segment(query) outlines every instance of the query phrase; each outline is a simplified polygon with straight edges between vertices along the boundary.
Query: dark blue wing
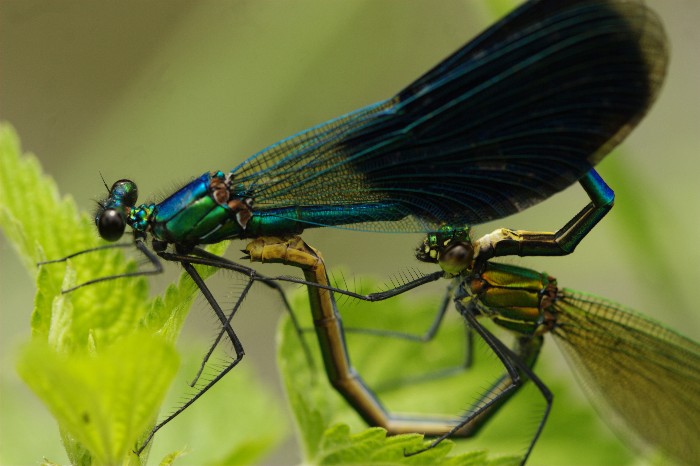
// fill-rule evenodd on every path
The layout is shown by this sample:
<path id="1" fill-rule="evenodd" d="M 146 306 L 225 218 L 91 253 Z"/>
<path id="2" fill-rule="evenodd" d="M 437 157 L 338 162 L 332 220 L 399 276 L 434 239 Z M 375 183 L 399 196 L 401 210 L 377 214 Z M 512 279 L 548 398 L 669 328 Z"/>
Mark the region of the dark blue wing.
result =
<path id="1" fill-rule="evenodd" d="M 658 17 L 640 2 L 625 0 L 540 0 L 525 3 L 392 98 L 299 133 L 256 154 L 232 172 L 243 189 L 254 199 L 254 210 L 262 215 L 285 216 L 291 207 L 319 209 L 337 213 L 350 228 L 387 231 L 428 231 L 441 224 L 476 224 L 510 215 L 541 201 L 577 181 L 627 135 L 654 102 L 664 77 L 667 63 L 667 41 Z"/>

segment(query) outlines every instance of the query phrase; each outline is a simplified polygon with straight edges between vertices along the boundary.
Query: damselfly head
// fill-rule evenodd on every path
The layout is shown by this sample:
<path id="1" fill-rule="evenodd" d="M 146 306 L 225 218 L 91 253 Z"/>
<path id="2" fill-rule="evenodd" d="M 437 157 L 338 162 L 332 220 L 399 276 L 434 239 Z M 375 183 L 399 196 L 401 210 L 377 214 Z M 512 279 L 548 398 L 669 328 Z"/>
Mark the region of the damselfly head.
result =
<path id="1" fill-rule="evenodd" d="M 423 262 L 437 263 L 446 272 L 452 275 L 456 275 L 470 267 L 474 257 L 474 248 L 473 248 L 468 227 L 461 227 L 443 226 L 436 232 L 428 234 L 416 251 L 416 255 L 417 259 Z"/>
<path id="2" fill-rule="evenodd" d="M 109 197 L 105 200 L 99 203 L 99 207 L 95 215 L 95 222 L 99 233 L 102 238 L 108 241 L 116 241 L 120 239 L 124 232 L 127 222 L 127 218 L 131 210 L 136 203 L 138 196 L 138 190 L 136 184 L 132 181 L 126 179 L 122 179 L 114 183 L 109 190 Z"/>

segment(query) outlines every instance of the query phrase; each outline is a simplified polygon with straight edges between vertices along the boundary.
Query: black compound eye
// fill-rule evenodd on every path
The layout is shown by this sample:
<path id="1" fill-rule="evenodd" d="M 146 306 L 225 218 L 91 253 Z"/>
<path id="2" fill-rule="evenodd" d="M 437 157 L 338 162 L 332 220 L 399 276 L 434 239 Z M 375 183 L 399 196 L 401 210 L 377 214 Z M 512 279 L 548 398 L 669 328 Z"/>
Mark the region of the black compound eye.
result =
<path id="1" fill-rule="evenodd" d="M 110 191 L 110 198 L 119 199 L 122 205 L 130 206 L 130 207 L 135 205 L 138 198 L 138 190 L 136 185 L 133 181 L 126 179 L 121 179 L 114 183 Z"/>
<path id="2" fill-rule="evenodd" d="M 98 231 L 100 236 L 107 241 L 116 241 L 120 239 L 124 232 L 126 224 L 123 214 L 116 209 L 105 209 L 100 215 L 97 222 Z"/>

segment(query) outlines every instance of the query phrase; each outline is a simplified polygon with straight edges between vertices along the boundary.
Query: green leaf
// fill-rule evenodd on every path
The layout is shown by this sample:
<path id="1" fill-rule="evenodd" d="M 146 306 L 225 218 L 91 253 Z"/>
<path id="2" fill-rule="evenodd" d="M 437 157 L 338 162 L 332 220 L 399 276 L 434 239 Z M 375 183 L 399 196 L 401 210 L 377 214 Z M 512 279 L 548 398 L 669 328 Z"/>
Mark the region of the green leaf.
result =
<path id="1" fill-rule="evenodd" d="M 40 273 L 32 325 L 34 338 L 47 339 L 52 332 L 55 344 L 58 330 L 49 328 L 53 321 L 70 323 L 60 328 L 61 351 L 81 351 L 87 349 L 89 341 L 96 345 L 107 345 L 134 329 L 144 316 L 148 297 L 147 283 L 144 278 L 131 279 L 128 286 L 115 287 L 113 282 L 104 282 L 81 288 L 65 296 L 65 304 L 58 307 L 64 310 L 77 309 L 80 311 L 66 315 L 55 315 L 52 300 L 60 296 L 61 288 L 81 283 L 94 278 L 116 275 L 136 270 L 136 262 L 125 260 L 121 250 L 113 249 L 96 251 L 73 258 L 66 262 L 35 266 L 38 261 L 60 258 L 77 251 L 108 244 L 97 237 L 94 226 L 86 214 L 78 214 L 78 209 L 70 197 L 61 198 L 53 181 L 43 174 L 36 158 L 29 153 L 20 157 L 19 142 L 13 129 L 6 125 L 0 125 L 0 225 L 32 276 Z M 69 263 L 74 271 L 68 273 Z M 71 280 L 65 282 L 67 272 Z"/>
<path id="2" fill-rule="evenodd" d="M 175 463 L 176 459 L 184 455 L 184 451 L 180 450 L 171 453 L 167 455 L 161 460 L 160 465 L 161 466 L 171 466 Z"/>
<path id="3" fill-rule="evenodd" d="M 65 294 L 60 291 L 93 279 L 137 271 L 136 261 L 126 259 L 120 249 L 94 250 L 65 261 L 36 266 L 37 261 L 60 258 L 75 252 L 108 244 L 98 238 L 92 221 L 87 214 L 80 214 L 70 197 L 61 198 L 53 181 L 42 173 L 37 160 L 30 154 L 22 155 L 17 136 L 10 126 L 0 124 L 0 227 L 20 256 L 28 271 L 38 281 L 32 317 L 32 342 L 23 350 L 18 366 L 24 380 L 49 408 L 58 421 L 65 449 L 73 464 L 138 464 L 147 460 L 147 454 L 137 459 L 130 451 L 152 430 L 165 392 L 171 381 L 176 359 L 173 347 L 198 290 L 190 278 L 183 273 L 177 283 L 169 286 L 164 296 L 149 299 L 147 279 L 131 277 L 91 284 Z M 230 440 L 219 453 L 219 458 L 240 450 L 242 458 L 257 458 L 276 444 L 285 429 L 269 429 L 270 435 L 258 435 L 258 445 L 246 438 Z M 239 397 L 250 406 L 272 407 L 270 396 L 249 376 L 248 383 Z M 162 460 L 164 464 L 172 463 L 189 443 L 186 439 L 170 449 L 171 453 Z M 210 247 L 215 254 L 223 254 L 227 246 L 225 242 Z M 217 269 L 197 267 L 204 279 Z M 217 407 L 223 402 L 220 396 Z"/>
<path id="4" fill-rule="evenodd" d="M 111 346 L 104 351 L 93 355 L 75 355 L 71 357 L 58 353 L 45 343 L 37 340 L 32 341 L 22 352 L 18 364 L 18 370 L 23 379 L 49 408 L 63 430 L 87 450 L 96 464 L 120 464 L 136 446 L 139 439 L 152 423 L 177 370 L 178 358 L 173 348 L 161 339 L 145 333 L 134 333 Z M 79 464 L 91 464 L 88 460 Z"/>
<path id="5" fill-rule="evenodd" d="M 323 437 L 319 454 L 316 458 L 317 463 L 323 465 L 370 464 L 444 464 L 446 460 L 446 455 L 452 448 L 451 442 L 444 442 L 437 447 L 415 456 L 406 456 L 405 452 L 415 451 L 424 448 L 423 436 L 418 434 L 409 434 L 387 437 L 386 430 L 379 428 L 371 428 L 355 434 L 350 434 L 350 427 L 341 423 L 326 430 Z M 471 464 L 467 460 L 454 464 Z M 462 455 L 463 460 L 470 455 Z M 480 464 L 488 464 L 487 460 Z M 457 458 L 453 456 L 452 461 Z"/>

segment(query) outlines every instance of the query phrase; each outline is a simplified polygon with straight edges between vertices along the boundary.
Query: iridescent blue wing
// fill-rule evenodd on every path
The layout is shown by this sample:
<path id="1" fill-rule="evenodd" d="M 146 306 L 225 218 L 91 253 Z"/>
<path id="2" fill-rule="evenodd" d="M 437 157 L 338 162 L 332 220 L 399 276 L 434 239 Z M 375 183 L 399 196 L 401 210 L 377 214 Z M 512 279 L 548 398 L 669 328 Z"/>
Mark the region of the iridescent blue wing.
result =
<path id="1" fill-rule="evenodd" d="M 394 97 L 297 134 L 256 154 L 232 172 L 244 191 L 254 199 L 254 211 L 261 215 L 287 216 L 291 207 L 334 213 L 333 222 L 325 223 L 322 216 L 316 225 L 345 223 L 349 228 L 380 231 L 429 231 L 441 224 L 477 224 L 513 214 L 543 200 L 577 181 L 631 131 L 655 100 L 664 77 L 667 63 L 667 40 L 658 18 L 639 1 L 613 0 L 539 0 L 526 3 L 474 39 Z"/>

